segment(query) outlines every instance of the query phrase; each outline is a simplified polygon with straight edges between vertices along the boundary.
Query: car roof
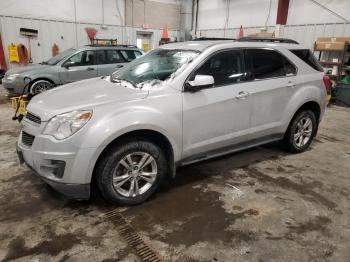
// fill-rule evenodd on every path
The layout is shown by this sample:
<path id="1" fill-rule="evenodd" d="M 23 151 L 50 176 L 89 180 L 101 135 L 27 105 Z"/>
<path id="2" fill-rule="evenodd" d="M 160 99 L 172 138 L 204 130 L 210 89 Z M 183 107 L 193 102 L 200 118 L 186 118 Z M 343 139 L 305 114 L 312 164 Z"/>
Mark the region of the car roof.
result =
<path id="1" fill-rule="evenodd" d="M 200 41 L 191 41 L 171 43 L 160 46 L 160 48 L 167 49 L 178 49 L 191 50 L 202 51 L 210 47 L 215 46 L 219 46 L 221 45 L 226 48 L 229 47 L 235 48 L 242 47 L 240 48 L 249 47 L 270 48 L 279 47 L 289 49 L 307 49 L 299 44 L 290 43 L 270 42 L 246 41 L 224 40 L 202 40 Z"/>

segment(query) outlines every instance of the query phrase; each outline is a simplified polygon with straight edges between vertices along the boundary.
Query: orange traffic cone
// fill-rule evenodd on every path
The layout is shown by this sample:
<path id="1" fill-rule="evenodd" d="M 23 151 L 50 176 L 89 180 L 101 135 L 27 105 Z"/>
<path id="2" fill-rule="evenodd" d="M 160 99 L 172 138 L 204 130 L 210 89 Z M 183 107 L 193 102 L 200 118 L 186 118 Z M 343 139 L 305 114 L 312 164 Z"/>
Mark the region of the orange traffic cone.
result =
<path id="1" fill-rule="evenodd" d="M 167 24 L 165 24 L 163 28 L 162 38 L 160 39 L 159 44 L 160 45 L 162 45 L 170 42 L 168 28 Z"/>
<path id="2" fill-rule="evenodd" d="M 162 39 L 169 39 L 169 36 L 168 27 L 166 23 L 163 28 Z"/>
<path id="3" fill-rule="evenodd" d="M 239 34 L 239 38 L 245 37 L 244 36 L 244 34 L 243 27 L 241 24 Z"/>

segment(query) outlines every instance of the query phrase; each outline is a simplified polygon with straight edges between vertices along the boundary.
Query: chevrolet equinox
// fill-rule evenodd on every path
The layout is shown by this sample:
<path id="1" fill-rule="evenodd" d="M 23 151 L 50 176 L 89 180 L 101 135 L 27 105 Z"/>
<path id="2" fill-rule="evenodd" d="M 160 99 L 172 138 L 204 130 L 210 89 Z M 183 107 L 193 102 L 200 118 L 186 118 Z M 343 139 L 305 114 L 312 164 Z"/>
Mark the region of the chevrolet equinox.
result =
<path id="1" fill-rule="evenodd" d="M 328 80 L 311 52 L 292 40 L 284 39 L 242 39 L 237 41 L 229 40 L 208 40 L 173 43 L 162 46 L 131 62 L 111 75 L 72 83 L 45 92 L 34 97 L 28 105 L 28 113 L 22 121 L 23 126 L 17 145 L 19 159 L 33 169 L 41 178 L 58 191 L 70 197 L 81 199 L 89 198 L 91 186 L 95 184 L 105 199 L 116 205 L 134 205 L 142 202 L 152 195 L 166 176 L 175 177 L 176 167 L 280 140 L 290 152 L 299 153 L 307 149 L 315 136 L 326 107 L 326 87 Z"/>

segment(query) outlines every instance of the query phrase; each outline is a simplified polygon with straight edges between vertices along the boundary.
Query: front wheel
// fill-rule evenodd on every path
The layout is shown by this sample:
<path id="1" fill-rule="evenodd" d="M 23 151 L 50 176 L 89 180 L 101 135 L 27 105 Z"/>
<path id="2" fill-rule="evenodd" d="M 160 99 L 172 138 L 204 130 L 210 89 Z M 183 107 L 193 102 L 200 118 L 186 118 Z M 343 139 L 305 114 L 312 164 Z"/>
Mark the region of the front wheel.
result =
<path id="1" fill-rule="evenodd" d="M 144 201 L 152 195 L 158 187 L 165 176 L 166 168 L 166 161 L 162 150 L 154 143 L 147 141 L 135 141 L 122 144 L 115 147 L 108 151 L 102 158 L 97 167 L 97 183 L 101 193 L 107 201 L 117 205 L 135 205 Z"/>
<path id="2" fill-rule="evenodd" d="M 308 149 L 313 139 L 317 132 L 318 125 L 315 114 L 309 110 L 305 110 L 297 114 L 293 119 L 289 127 L 285 136 L 284 141 L 287 147 L 288 151 L 294 153 L 298 153 L 303 152 Z"/>
<path id="3" fill-rule="evenodd" d="M 51 88 L 52 88 L 53 84 L 46 80 L 39 80 L 37 81 L 36 81 L 31 85 L 30 92 L 33 95 L 35 95 L 43 92 Z"/>

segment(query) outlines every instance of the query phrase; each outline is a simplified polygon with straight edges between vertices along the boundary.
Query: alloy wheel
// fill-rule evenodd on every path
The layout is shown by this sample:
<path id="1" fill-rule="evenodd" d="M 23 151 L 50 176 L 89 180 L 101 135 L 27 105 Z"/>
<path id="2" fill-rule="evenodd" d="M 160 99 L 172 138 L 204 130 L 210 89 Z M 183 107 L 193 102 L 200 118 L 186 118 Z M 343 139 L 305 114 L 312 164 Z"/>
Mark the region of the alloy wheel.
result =
<path id="1" fill-rule="evenodd" d="M 125 197 L 131 198 L 143 194 L 151 188 L 156 179 L 157 175 L 157 164 L 154 158 L 149 154 L 145 152 L 135 152 L 127 155 L 119 161 L 114 171 L 113 176 L 113 186 L 116 192 Z"/>
<path id="2" fill-rule="evenodd" d="M 294 142 L 296 146 L 300 148 L 307 144 L 309 141 L 312 135 L 313 127 L 312 121 L 310 117 L 303 117 L 298 121 L 294 135 Z"/>
<path id="3" fill-rule="evenodd" d="M 40 82 L 39 80 L 39 82 L 33 85 L 32 90 L 32 94 L 38 94 L 43 92 L 49 89 L 50 87 L 50 85 L 46 82 Z"/>

